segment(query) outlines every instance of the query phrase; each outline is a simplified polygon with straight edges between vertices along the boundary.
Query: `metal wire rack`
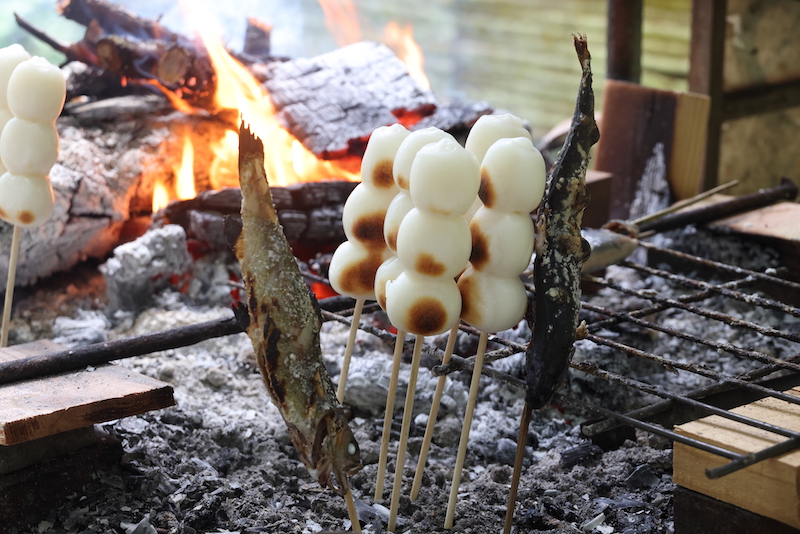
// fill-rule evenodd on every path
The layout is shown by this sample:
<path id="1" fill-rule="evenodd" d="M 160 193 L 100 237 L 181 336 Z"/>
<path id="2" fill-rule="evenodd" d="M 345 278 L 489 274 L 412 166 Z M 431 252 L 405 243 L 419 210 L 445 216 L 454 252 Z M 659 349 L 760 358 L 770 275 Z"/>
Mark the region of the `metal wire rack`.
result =
<path id="1" fill-rule="evenodd" d="M 757 324 L 719 311 L 702 303 L 713 297 L 736 300 L 743 306 L 764 308 L 800 319 L 800 309 L 784 302 L 760 295 L 755 288 L 760 284 L 768 284 L 779 289 L 782 294 L 800 297 L 800 284 L 781 278 L 779 270 L 753 271 L 641 242 L 641 246 L 652 252 L 687 263 L 695 269 L 709 271 L 717 278 L 730 279 L 722 283 L 711 282 L 631 262 L 622 265 L 646 276 L 655 276 L 686 288 L 687 292 L 675 297 L 667 297 L 651 290 L 632 289 L 608 278 L 586 277 L 589 281 L 601 287 L 649 302 L 647 306 L 625 311 L 611 309 L 586 302 L 581 305 L 594 319 L 586 325 L 586 340 L 598 346 L 604 346 L 627 355 L 652 361 L 671 371 L 690 373 L 710 379 L 711 384 L 678 394 L 667 383 L 652 384 L 613 372 L 590 360 L 574 361 L 570 364 L 573 369 L 625 387 L 659 397 L 663 400 L 633 411 L 621 413 L 563 392 L 557 394 L 556 399 L 606 419 L 583 428 L 584 434 L 590 437 L 620 425 L 629 425 L 729 459 L 729 463 L 706 471 L 708 478 L 718 478 L 763 460 L 800 448 L 800 433 L 740 415 L 704 400 L 718 393 L 733 391 L 749 394 L 748 400 L 768 396 L 800 405 L 800 399 L 762 380 L 780 371 L 800 384 L 800 333 Z M 755 453 L 741 454 L 682 435 L 647 418 L 681 407 L 691 408 L 699 416 L 713 414 L 783 436 L 784 441 Z M 618 341 L 602 333 L 623 323 L 632 324 L 695 344 L 698 349 L 706 347 L 755 362 L 751 369 L 738 376 L 715 370 L 699 362 L 689 362 L 653 353 Z M 764 336 L 786 340 L 793 348 L 774 355 L 749 347 L 698 336 L 659 324 L 657 314 L 667 311 L 691 315 L 699 321 L 722 322 L 734 328 L 748 330 Z M 502 348 L 486 353 L 486 364 L 525 350 L 525 345 L 497 336 L 490 336 L 489 340 Z M 439 375 L 458 370 L 472 370 L 472 360 L 455 356 L 449 364 L 435 367 L 432 373 Z M 521 388 L 526 387 L 522 379 L 485 366 L 482 373 Z M 362 322 L 361 328 L 388 341 L 394 341 L 393 334 Z M 324 318 L 349 324 L 347 311 L 339 313 L 323 311 Z M 475 335 L 479 332 L 463 324 L 460 330 Z M 438 349 L 426 347 L 426 352 L 437 355 Z"/>

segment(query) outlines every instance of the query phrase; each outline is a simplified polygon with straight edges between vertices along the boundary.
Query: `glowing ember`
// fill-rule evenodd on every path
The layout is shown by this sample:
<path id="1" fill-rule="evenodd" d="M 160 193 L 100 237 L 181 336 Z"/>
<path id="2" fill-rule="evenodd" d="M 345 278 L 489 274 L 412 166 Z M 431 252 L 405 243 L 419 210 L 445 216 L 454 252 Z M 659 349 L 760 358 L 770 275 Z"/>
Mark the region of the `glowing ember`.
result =
<path id="1" fill-rule="evenodd" d="M 413 38 L 413 29 L 410 25 L 401 28 L 396 22 L 391 22 L 384 28 L 384 40 L 387 45 L 394 50 L 397 55 L 408 67 L 410 76 L 424 89 L 430 89 L 430 83 L 423 67 L 424 63 L 424 59 L 422 51 L 420 47 Z"/>

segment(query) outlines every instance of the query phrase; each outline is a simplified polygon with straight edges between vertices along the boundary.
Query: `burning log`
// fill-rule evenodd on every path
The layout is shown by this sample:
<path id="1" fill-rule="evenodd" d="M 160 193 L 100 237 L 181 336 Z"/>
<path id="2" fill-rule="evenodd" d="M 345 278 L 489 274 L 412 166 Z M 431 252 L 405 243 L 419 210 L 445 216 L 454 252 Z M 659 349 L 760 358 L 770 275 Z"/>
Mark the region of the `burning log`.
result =
<path id="1" fill-rule="evenodd" d="M 94 21 L 108 33 L 113 34 L 129 35 L 140 40 L 159 39 L 166 41 L 176 41 L 179 36 L 165 28 L 157 21 L 141 18 L 114 4 L 101 0 L 59 0 L 57 7 L 58 12 L 66 18 L 87 27 Z"/>
<path id="2" fill-rule="evenodd" d="M 305 58 L 269 65 L 265 87 L 269 91 L 283 126 L 320 159 L 336 159 L 349 155 L 362 156 L 369 136 L 377 127 L 397 123 L 413 124 L 423 117 L 432 114 L 438 105 L 432 92 L 419 86 L 409 74 L 406 65 L 386 46 L 371 42 L 361 42 L 312 58 Z M 332 90 L 319 90 L 324 87 Z"/>

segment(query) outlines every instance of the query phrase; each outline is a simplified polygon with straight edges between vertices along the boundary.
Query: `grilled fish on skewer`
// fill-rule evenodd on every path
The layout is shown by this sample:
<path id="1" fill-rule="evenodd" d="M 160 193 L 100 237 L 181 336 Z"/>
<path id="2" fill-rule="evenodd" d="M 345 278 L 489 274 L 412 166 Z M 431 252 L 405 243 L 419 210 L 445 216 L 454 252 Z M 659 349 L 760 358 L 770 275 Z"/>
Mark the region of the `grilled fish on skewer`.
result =
<path id="1" fill-rule="evenodd" d="M 580 289 L 581 267 L 589 255 L 589 245 L 581 236 L 580 227 L 583 211 L 588 201 L 585 178 L 591 146 L 599 140 L 599 132 L 594 117 L 594 98 L 592 92 L 590 58 L 585 37 L 575 36 L 575 45 L 582 68 L 582 77 L 572 127 L 554 165 L 549 173 L 545 196 L 540 211 L 537 231 L 536 256 L 534 267 L 535 295 L 535 324 L 531 342 L 527 350 L 527 388 L 526 401 L 532 409 L 541 408 L 549 402 L 554 391 L 564 379 L 574 350 L 580 305 Z"/>
<path id="2" fill-rule="evenodd" d="M 242 227 L 232 232 L 237 234 L 234 249 L 242 269 L 242 275 L 247 294 L 249 319 L 246 330 L 252 342 L 259 368 L 270 395 L 282 415 L 300 459 L 322 486 L 329 486 L 340 494 L 346 494 L 348 487 L 347 477 L 361 469 L 359 448 L 348 424 L 322 360 L 320 344 L 320 314 L 300 273 L 275 211 L 264 168 L 263 144 L 244 125 L 240 129 L 239 175 L 242 194 Z"/>

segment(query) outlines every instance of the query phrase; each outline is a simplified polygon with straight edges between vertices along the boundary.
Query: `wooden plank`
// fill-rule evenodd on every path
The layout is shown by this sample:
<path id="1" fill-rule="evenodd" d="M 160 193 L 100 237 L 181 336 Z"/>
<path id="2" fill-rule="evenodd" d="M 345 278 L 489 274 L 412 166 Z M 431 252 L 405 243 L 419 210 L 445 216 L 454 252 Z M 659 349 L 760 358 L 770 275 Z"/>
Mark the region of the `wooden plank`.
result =
<path id="1" fill-rule="evenodd" d="M 662 145 L 668 180 L 676 199 L 688 198 L 698 193 L 705 150 L 705 129 L 709 105 L 708 96 L 654 89 L 616 80 L 607 80 L 605 86 L 600 140 L 595 161 L 595 169 L 613 173 L 615 178 L 614 191 L 610 213 L 611 218 L 626 219 L 638 185 L 648 162 L 653 156 L 658 144 Z"/>
<path id="2" fill-rule="evenodd" d="M 775 248 L 781 254 L 780 263 L 788 268 L 788 277 L 795 280 L 800 279 L 800 204 L 793 202 L 782 202 L 715 222 L 709 226 L 729 232 L 733 232 L 741 236 Z"/>
<path id="3" fill-rule="evenodd" d="M 795 527 L 800 527 L 800 492 L 798 486 L 798 477 L 800 473 L 800 451 L 796 451 L 758 463 L 716 480 L 707 479 L 705 469 L 717 467 L 729 461 L 724 458 L 675 442 L 673 465 L 673 481 L 681 486 L 714 498 L 774 519 Z M 787 439 L 776 434 L 717 416 L 710 416 L 675 427 L 675 432 L 742 454 L 756 452 Z M 735 413 L 795 431 L 800 431 L 800 406 L 768 397 L 731 410 Z M 800 388 L 796 387 L 788 392 L 800 397 Z"/>
<path id="4" fill-rule="evenodd" d="M 703 190 L 702 176 L 706 152 L 706 143 L 708 128 L 708 119 L 712 100 L 707 96 L 694 93 L 677 93 L 677 106 L 674 126 L 673 149 L 672 156 L 668 170 L 670 183 L 677 201 L 695 196 Z"/>
<path id="5" fill-rule="evenodd" d="M 168 407 L 175 404 L 172 386 L 117 365 L 104 365 L 91 370 L 72 372 L 30 380 L 0 386 L 0 445 L 11 445 L 98 423 Z M 31 343 L 0 349 L 0 360 L 6 361 L 43 353 L 66 349 L 46 339 Z"/>

